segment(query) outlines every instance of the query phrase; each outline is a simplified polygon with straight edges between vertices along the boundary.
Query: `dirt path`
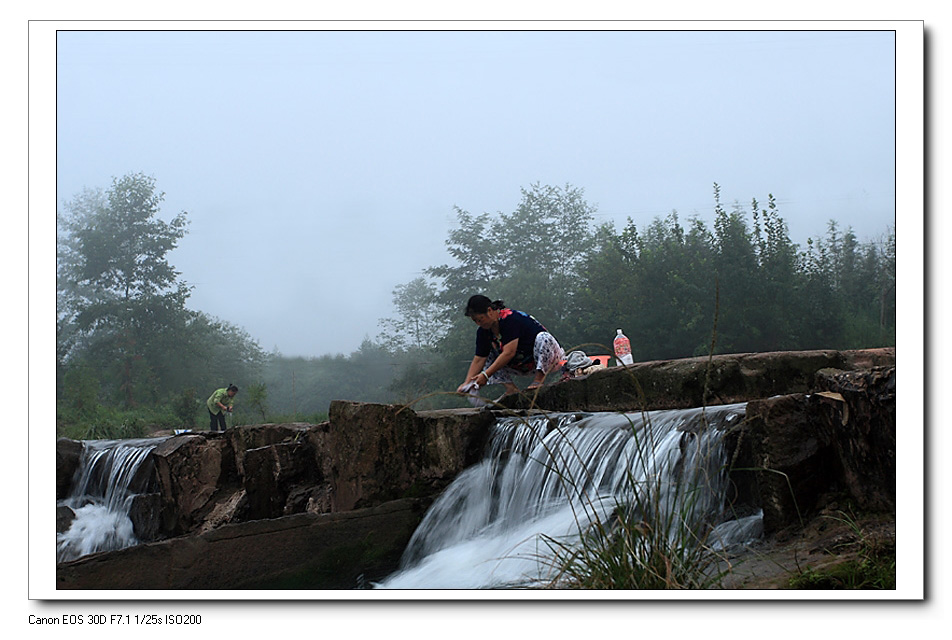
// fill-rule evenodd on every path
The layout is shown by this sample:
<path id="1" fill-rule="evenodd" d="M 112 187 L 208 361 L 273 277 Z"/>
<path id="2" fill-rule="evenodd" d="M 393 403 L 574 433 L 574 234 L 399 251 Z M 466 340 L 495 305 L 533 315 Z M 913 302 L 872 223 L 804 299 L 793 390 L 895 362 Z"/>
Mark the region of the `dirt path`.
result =
<path id="1" fill-rule="evenodd" d="M 870 553 L 895 556 L 895 518 L 891 515 L 866 515 L 855 519 L 840 512 L 829 510 L 811 520 L 801 531 L 784 531 L 773 536 L 768 540 L 752 545 L 729 558 L 729 573 L 723 583 L 724 588 L 751 590 L 776 589 L 791 589 L 791 579 L 808 572 L 827 572 L 850 561 L 859 562 Z"/>

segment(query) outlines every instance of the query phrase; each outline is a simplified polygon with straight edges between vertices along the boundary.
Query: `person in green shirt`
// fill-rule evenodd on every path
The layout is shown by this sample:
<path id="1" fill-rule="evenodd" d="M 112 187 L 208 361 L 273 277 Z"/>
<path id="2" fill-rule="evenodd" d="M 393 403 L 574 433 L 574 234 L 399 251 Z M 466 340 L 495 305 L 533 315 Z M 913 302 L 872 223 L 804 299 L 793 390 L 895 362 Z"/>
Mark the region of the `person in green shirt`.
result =
<path id="1" fill-rule="evenodd" d="M 207 401 L 207 406 L 210 416 L 210 431 L 223 431 L 226 429 L 225 416 L 225 412 L 232 412 L 233 399 L 239 388 L 231 383 L 228 387 L 219 389 L 212 394 Z"/>

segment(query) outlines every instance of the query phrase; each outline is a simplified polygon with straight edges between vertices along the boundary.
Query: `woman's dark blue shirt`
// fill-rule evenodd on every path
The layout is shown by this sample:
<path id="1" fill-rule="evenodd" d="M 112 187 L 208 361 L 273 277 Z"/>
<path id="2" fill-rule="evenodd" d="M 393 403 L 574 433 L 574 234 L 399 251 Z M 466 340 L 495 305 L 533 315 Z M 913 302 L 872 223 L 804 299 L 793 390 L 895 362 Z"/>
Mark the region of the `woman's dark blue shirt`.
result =
<path id="1" fill-rule="evenodd" d="M 533 355 L 535 339 L 538 334 L 546 330 L 543 325 L 526 313 L 517 310 L 501 309 L 499 323 L 500 336 L 495 336 L 492 331 L 477 327 L 475 356 L 488 357 L 494 350 L 498 355 L 502 350 L 502 346 L 518 338 L 517 353 L 507 366 L 519 369 L 526 368 L 532 369 L 535 365 Z"/>

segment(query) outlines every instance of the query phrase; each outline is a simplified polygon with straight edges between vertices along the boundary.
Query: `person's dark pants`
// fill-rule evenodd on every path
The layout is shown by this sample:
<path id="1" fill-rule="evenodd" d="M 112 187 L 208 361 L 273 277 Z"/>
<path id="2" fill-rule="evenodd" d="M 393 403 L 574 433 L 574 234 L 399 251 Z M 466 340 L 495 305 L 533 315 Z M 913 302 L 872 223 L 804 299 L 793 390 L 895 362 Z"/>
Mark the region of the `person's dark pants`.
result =
<path id="1" fill-rule="evenodd" d="M 213 413 L 209 409 L 210 421 L 209 431 L 226 431 L 226 424 L 224 412 L 221 412 L 217 414 Z"/>

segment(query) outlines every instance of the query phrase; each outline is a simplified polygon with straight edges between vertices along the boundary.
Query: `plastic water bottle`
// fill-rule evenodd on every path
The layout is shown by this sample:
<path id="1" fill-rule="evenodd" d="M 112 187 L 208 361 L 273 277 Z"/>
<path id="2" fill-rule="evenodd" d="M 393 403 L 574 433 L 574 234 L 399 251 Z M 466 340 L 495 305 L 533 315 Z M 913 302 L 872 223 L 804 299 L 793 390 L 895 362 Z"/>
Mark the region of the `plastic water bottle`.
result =
<path id="1" fill-rule="evenodd" d="M 633 364 L 633 359 L 631 353 L 630 340 L 622 333 L 622 329 L 617 329 L 617 334 L 613 343 L 614 351 L 617 359 L 621 364 L 628 365 Z"/>

